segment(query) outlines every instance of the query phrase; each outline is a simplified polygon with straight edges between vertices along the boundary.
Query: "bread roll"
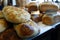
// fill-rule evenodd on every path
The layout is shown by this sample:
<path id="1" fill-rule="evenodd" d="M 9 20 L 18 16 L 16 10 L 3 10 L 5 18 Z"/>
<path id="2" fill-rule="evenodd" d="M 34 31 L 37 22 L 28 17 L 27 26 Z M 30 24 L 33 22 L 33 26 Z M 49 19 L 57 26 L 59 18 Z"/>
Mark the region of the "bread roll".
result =
<path id="1" fill-rule="evenodd" d="M 14 27 L 19 37 L 24 38 L 30 38 L 35 36 L 39 34 L 40 30 L 38 29 L 38 25 L 34 22 L 32 21 L 30 21 L 25 23 L 19 24 L 15 26 Z"/>
<path id="2" fill-rule="evenodd" d="M 43 12 L 47 11 L 48 10 L 53 10 L 57 11 L 58 9 L 58 5 L 54 3 L 50 2 L 44 2 L 39 5 L 39 10 Z"/>
<path id="3" fill-rule="evenodd" d="M 56 14 L 45 14 L 42 18 L 42 22 L 47 25 L 50 25 L 60 22 L 60 15 Z"/>
<path id="4" fill-rule="evenodd" d="M 50 15 L 45 14 L 42 18 L 42 20 L 43 24 L 50 25 L 54 24 L 54 20 L 52 15 L 48 14 Z"/>
<path id="5" fill-rule="evenodd" d="M 11 6 L 7 6 L 5 7 L 4 7 L 2 11 L 4 16 L 5 17 L 7 21 L 14 23 L 20 23 L 25 22 L 29 20 L 30 20 L 30 14 L 26 11 L 23 9 Z"/>
<path id="6" fill-rule="evenodd" d="M 37 4 L 34 2 L 32 2 L 28 4 L 28 12 L 31 13 L 33 11 L 37 11 L 38 9 Z"/>
<path id="7" fill-rule="evenodd" d="M 16 31 L 12 28 L 10 28 L 4 31 L 5 32 L 0 33 L 0 40 L 21 40 L 23 39 L 19 38 L 15 32 Z"/>
<path id="8" fill-rule="evenodd" d="M 0 13 L 0 18 L 3 18 L 3 14 L 1 10 Z"/>
<path id="9" fill-rule="evenodd" d="M 7 23 L 4 19 L 0 19 L 0 32 L 3 32 L 7 27 Z"/>

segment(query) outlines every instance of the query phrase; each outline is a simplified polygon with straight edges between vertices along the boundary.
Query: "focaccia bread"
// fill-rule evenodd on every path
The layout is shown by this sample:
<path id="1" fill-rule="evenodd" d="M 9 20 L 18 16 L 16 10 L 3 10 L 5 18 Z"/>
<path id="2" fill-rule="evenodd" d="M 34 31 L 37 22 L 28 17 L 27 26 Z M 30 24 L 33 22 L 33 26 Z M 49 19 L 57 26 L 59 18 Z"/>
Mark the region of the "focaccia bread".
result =
<path id="1" fill-rule="evenodd" d="M 7 6 L 5 7 L 4 7 L 2 11 L 4 16 L 7 21 L 14 23 L 22 23 L 27 21 L 30 20 L 30 14 L 26 11 L 24 9 L 11 6 Z"/>

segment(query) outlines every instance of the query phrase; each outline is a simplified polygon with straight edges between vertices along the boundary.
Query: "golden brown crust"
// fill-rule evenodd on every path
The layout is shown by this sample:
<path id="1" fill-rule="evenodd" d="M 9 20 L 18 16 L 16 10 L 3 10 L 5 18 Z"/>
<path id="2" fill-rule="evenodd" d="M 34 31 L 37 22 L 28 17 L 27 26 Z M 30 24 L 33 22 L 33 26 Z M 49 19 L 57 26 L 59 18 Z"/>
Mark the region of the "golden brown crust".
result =
<path id="1" fill-rule="evenodd" d="M 38 9 L 37 4 L 33 2 L 32 1 L 29 5 L 28 3 L 28 12 L 31 13 L 33 11 L 37 11 Z"/>
<path id="2" fill-rule="evenodd" d="M 19 37 L 23 38 L 27 38 L 34 37 L 36 34 L 37 36 L 39 32 L 40 34 L 40 28 L 39 30 L 38 26 L 35 22 L 31 21 L 28 22 L 16 25 L 14 27 Z"/>
<path id="3" fill-rule="evenodd" d="M 18 38 L 18 37 L 15 32 L 14 29 L 8 29 L 6 30 L 0 34 L 0 40 L 21 40 L 21 38 Z"/>
<path id="4" fill-rule="evenodd" d="M 31 13 L 33 11 L 37 11 L 37 6 L 29 6 L 28 8 L 28 12 Z"/>
<path id="5" fill-rule="evenodd" d="M 28 36 L 32 34 L 33 34 L 34 30 L 33 32 L 33 28 L 28 25 L 23 24 L 21 25 L 20 26 L 20 31 L 22 36 Z"/>
<path id="6" fill-rule="evenodd" d="M 39 5 L 39 10 L 44 12 L 48 10 L 53 10 L 58 11 L 58 6 L 54 4 L 47 2 L 49 3 L 43 3 Z"/>
<path id="7" fill-rule="evenodd" d="M 59 9 L 55 6 L 46 5 L 42 5 L 40 9 L 42 10 L 40 11 L 44 11 L 44 12 L 48 10 L 57 10 Z M 45 6 L 45 7 L 44 8 L 44 6 Z"/>
<path id="8" fill-rule="evenodd" d="M 27 7 L 26 8 L 30 7 L 28 6 L 36 5 L 36 3 L 35 2 L 31 2 L 25 6 Z"/>
<path id="9" fill-rule="evenodd" d="M 0 19 L 0 24 L 1 24 L 5 27 L 7 27 L 7 23 L 5 19 Z"/>
<path id="10" fill-rule="evenodd" d="M 53 18 L 48 16 L 49 15 L 45 15 L 45 18 L 43 15 L 42 22 L 47 25 L 52 25 L 54 23 Z"/>
<path id="11" fill-rule="evenodd" d="M 16 20 L 16 15 L 13 14 L 13 12 L 9 12 L 7 15 L 9 20 L 11 20 L 15 22 L 18 22 L 17 18 Z M 9 13 L 10 13 L 10 14 L 9 15 Z"/>
<path id="12" fill-rule="evenodd" d="M 23 38 L 31 35 L 34 33 L 34 29 L 30 26 L 25 24 L 20 24 L 16 26 L 15 25 L 15 29 L 18 35 L 18 36 Z"/>
<path id="13" fill-rule="evenodd" d="M 4 19 L 0 19 L 0 33 L 6 30 L 8 26 L 7 23 L 8 22 Z"/>
<path id="14" fill-rule="evenodd" d="M 20 23 L 25 22 L 29 20 L 30 20 L 30 14 L 26 11 L 23 9 L 16 7 L 11 6 L 7 6 L 5 7 L 4 7 L 2 11 L 4 16 L 7 21 L 14 23 Z"/>

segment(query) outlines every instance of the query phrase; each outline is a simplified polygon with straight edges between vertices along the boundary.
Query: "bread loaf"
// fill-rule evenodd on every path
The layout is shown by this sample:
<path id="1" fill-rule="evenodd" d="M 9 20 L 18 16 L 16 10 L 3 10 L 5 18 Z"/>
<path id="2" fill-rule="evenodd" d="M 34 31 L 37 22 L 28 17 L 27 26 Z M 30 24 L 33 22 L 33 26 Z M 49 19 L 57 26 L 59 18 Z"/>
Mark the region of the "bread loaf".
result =
<path id="1" fill-rule="evenodd" d="M 42 22 L 47 25 L 50 25 L 60 22 L 60 15 L 56 14 L 47 14 L 49 15 L 45 14 L 42 19 Z"/>
<path id="2" fill-rule="evenodd" d="M 48 14 L 50 15 L 45 14 L 42 18 L 42 20 L 43 24 L 50 25 L 54 24 L 54 20 L 52 15 Z"/>
<path id="3" fill-rule="evenodd" d="M 25 22 L 29 20 L 30 20 L 30 14 L 26 11 L 23 9 L 11 6 L 8 6 L 4 7 L 2 11 L 4 16 L 7 21 L 14 23 L 20 23 Z"/>
<path id="4" fill-rule="evenodd" d="M 31 38 L 39 34 L 40 33 L 40 29 L 38 29 L 38 25 L 34 22 L 32 21 L 30 21 L 28 22 L 16 25 L 14 27 L 19 37 L 24 38 Z"/>
<path id="5" fill-rule="evenodd" d="M 39 5 L 39 10 L 43 12 L 47 11 L 48 10 L 53 10 L 57 11 L 58 9 L 58 5 L 54 4 L 56 3 L 48 2 L 44 2 Z"/>

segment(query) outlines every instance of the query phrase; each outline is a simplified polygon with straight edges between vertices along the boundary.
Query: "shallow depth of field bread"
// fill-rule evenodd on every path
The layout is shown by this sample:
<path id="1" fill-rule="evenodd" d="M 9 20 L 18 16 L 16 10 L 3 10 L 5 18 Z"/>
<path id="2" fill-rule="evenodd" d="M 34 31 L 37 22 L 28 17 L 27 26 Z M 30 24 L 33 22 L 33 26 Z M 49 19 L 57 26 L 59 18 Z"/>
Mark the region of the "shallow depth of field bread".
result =
<path id="1" fill-rule="evenodd" d="M 39 29 L 37 24 L 35 22 L 31 21 L 28 22 L 20 24 L 14 26 L 14 28 L 16 31 L 19 37 L 24 38 L 30 38 L 35 36 L 39 34 L 40 33 L 40 29 Z"/>
<path id="2" fill-rule="evenodd" d="M 2 11 L 4 16 L 7 21 L 14 23 L 22 23 L 27 21 L 30 20 L 30 14 L 26 11 L 23 9 L 11 6 L 7 6 L 5 7 L 4 7 Z"/>

